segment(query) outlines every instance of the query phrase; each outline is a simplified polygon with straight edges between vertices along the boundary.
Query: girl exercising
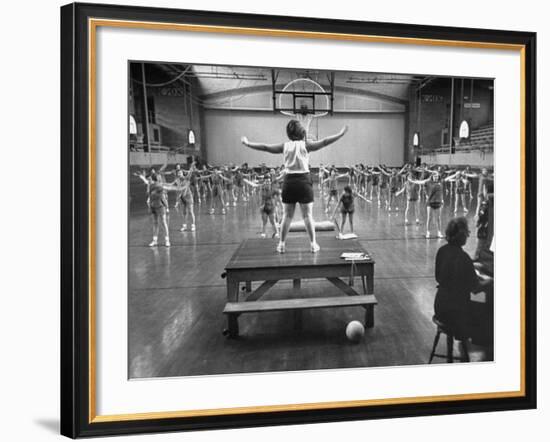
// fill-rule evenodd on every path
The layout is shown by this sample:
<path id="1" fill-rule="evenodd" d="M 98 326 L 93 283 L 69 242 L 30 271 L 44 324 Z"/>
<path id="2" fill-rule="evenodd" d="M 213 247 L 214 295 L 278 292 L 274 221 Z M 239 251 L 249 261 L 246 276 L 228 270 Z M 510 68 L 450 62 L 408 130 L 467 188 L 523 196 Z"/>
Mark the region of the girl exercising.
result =
<path id="1" fill-rule="evenodd" d="M 411 178 L 407 178 L 411 183 L 421 185 L 425 184 L 426 186 L 427 202 L 426 239 L 431 238 L 430 231 L 430 225 L 432 218 L 434 221 L 437 233 L 435 237 L 440 238 L 444 237 L 441 231 L 441 213 L 444 202 L 443 193 L 443 187 L 439 172 L 431 172 L 432 176 L 424 180 L 414 180 Z M 443 179 L 443 183 L 449 181 L 454 177 L 453 176 Z"/>
<path id="2" fill-rule="evenodd" d="M 419 224 L 419 191 L 420 185 L 414 182 L 414 174 L 412 170 L 410 170 L 406 180 L 403 187 L 394 195 L 397 196 L 404 192 L 406 193 L 405 223 L 405 225 L 409 225 L 409 211 L 412 207 L 413 216 L 415 219 L 416 224 Z"/>

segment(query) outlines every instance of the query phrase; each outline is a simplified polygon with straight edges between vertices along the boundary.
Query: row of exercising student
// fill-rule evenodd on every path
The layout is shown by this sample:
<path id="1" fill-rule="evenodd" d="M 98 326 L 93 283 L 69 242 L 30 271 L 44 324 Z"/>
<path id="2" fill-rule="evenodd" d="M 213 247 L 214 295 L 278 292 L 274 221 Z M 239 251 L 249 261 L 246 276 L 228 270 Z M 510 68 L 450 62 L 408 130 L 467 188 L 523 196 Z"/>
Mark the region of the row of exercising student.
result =
<path id="1" fill-rule="evenodd" d="M 489 211 L 492 207 L 493 175 L 483 168 L 478 174 L 469 167 L 460 170 L 447 167 L 422 165 L 417 167 L 410 164 L 398 167 L 354 165 L 340 170 L 333 166 L 326 167 L 321 164 L 318 170 L 318 185 L 327 216 L 334 220 L 339 212 L 341 217 L 340 233 L 348 220 L 352 234 L 354 230 L 355 197 L 370 203 L 376 198 L 378 206 L 390 211 L 399 211 L 398 196 L 404 195 L 404 207 L 405 224 L 409 224 L 409 214 L 418 225 L 420 221 L 420 204 L 423 199 L 427 207 L 426 237 L 431 237 L 431 224 L 435 224 L 435 236 L 441 237 L 441 209 L 447 196 L 456 214 L 460 205 L 467 214 L 469 205 L 466 201 L 474 198 L 472 181 L 477 178 L 476 220 L 480 227 L 487 229 Z M 168 192 L 175 193 L 174 207 L 183 220 L 180 231 L 196 231 L 195 205 L 201 205 L 203 201 L 208 205 L 208 212 L 212 214 L 218 212 L 225 214 L 228 206 L 236 206 L 238 201 L 246 202 L 254 201 L 259 203 L 262 222 L 261 237 L 266 237 L 266 226 L 269 221 L 273 230 L 272 237 L 279 237 L 283 208 L 281 193 L 281 184 L 285 175 L 283 166 L 269 169 L 264 166 L 252 168 L 247 165 L 215 167 L 204 165 L 199 169 L 193 162 L 187 169 L 178 164 L 171 171 L 164 166 L 135 174 L 147 185 L 147 200 L 153 223 L 153 240 L 151 246 L 158 246 L 158 234 L 161 226 L 165 234 L 165 243 L 169 246 L 168 212 L 169 214 Z M 340 195 L 341 181 L 345 186 Z"/>

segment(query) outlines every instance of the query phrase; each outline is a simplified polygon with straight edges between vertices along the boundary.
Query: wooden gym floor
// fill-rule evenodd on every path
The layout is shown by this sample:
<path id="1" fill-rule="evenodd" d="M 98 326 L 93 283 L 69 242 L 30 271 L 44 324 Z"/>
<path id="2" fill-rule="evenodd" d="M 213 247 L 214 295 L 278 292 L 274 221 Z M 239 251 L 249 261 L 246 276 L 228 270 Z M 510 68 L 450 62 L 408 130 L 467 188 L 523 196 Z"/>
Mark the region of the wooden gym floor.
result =
<path id="1" fill-rule="evenodd" d="M 350 320 L 364 320 L 364 309 L 355 307 L 303 311 L 302 331 L 294 330 L 292 311 L 242 315 L 239 319 L 240 335 L 239 339 L 228 339 L 221 334 L 227 325 L 223 310 L 226 300 L 226 285 L 221 276 L 228 261 L 243 239 L 260 236 L 261 221 L 257 202 L 238 202 L 237 207 L 227 207 L 227 215 L 208 215 L 208 204 L 195 205 L 197 232 L 179 232 L 182 220 L 172 209 L 170 220 L 171 247 L 147 247 L 152 237 L 149 216 L 145 205 L 145 186 L 132 178 L 129 231 L 129 294 L 128 298 L 129 378 L 163 377 L 218 374 L 427 364 L 435 332 L 432 320 L 435 291 L 434 269 L 435 253 L 446 240 L 425 238 L 425 203 L 421 202 L 421 224 L 404 226 L 404 198 L 398 198 L 400 211 L 390 212 L 378 207 L 376 199 L 370 204 L 356 198 L 355 229 L 361 243 L 376 261 L 374 272 L 374 292 L 379 302 L 375 310 L 375 327 L 366 331 L 364 339 L 357 345 L 346 340 L 345 327 Z M 302 280 L 302 288 L 306 296 L 316 297 L 333 287 L 327 280 Z M 278 299 L 292 292 L 292 281 L 281 281 L 267 293 L 263 299 Z M 475 246 L 475 231 L 472 218 L 476 202 L 473 198 L 469 217 L 472 234 L 464 249 L 472 256 Z M 317 221 L 327 219 L 317 191 L 314 216 Z M 447 197 L 442 219 L 443 229 L 453 214 Z M 483 349 L 474 349 L 471 360 L 483 360 Z M 288 240 L 302 236 L 306 233 L 291 233 Z M 266 238 L 275 252 L 276 240 Z M 445 339 L 441 339 L 439 352 L 443 353 Z M 174 197 L 171 193 L 169 202 L 173 207 Z M 294 218 L 302 219 L 298 209 Z M 319 235 L 335 235 L 332 231 Z M 434 363 L 446 362 L 435 358 Z"/>

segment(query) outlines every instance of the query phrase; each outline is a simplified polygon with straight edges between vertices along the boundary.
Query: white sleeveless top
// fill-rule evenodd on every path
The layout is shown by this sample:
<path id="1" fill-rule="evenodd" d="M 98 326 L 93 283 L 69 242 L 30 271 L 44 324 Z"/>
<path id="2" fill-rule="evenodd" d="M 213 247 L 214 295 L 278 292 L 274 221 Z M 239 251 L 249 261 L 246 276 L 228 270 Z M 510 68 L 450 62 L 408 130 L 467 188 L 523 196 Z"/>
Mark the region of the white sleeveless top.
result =
<path id="1" fill-rule="evenodd" d="M 283 151 L 285 170 L 287 174 L 300 173 L 309 173 L 309 154 L 306 148 L 306 144 L 305 140 L 300 140 L 298 141 L 289 141 L 285 142 Z"/>

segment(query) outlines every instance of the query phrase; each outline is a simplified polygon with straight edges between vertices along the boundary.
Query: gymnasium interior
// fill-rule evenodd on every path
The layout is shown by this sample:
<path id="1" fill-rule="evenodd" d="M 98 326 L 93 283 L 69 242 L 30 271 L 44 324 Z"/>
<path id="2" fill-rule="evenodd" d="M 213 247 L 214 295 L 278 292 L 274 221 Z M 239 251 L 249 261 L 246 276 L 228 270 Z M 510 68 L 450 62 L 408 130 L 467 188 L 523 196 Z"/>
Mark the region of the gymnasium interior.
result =
<path id="1" fill-rule="evenodd" d="M 344 293 L 375 297 L 375 304 L 367 309 L 375 322 L 363 328 L 359 339 L 350 339 L 345 332 L 351 322 L 365 323 L 364 305 L 341 305 L 299 309 L 287 303 L 285 308 L 241 312 L 238 316 L 238 336 L 227 332 L 232 315 L 227 313 L 231 260 L 247 240 L 263 248 L 272 263 L 288 257 L 278 256 L 269 225 L 264 239 L 258 197 L 229 199 L 224 211 L 211 213 L 208 193 L 193 202 L 196 229 L 180 231 L 182 220 L 174 206 L 175 194 L 168 192 L 170 246 L 150 247 L 151 224 L 146 187 L 137 174 L 149 171 L 196 167 L 233 167 L 246 164 L 257 171 L 280 167 L 283 156 L 252 150 L 243 145 L 242 137 L 271 144 L 287 141 L 286 127 L 292 111 L 301 109 L 285 95 L 285 86 L 304 78 L 322 92 L 303 91 L 307 101 L 312 96 L 307 136 L 316 141 L 347 127 L 347 134 L 335 143 L 309 155 L 315 193 L 314 221 L 330 222 L 326 201 L 318 182 L 319 166 L 332 167 L 342 175 L 358 164 L 400 169 L 405 163 L 460 170 L 494 172 L 493 79 L 439 77 L 426 74 L 409 74 L 327 71 L 290 68 L 197 65 L 181 63 L 129 62 L 128 69 L 128 245 L 128 375 L 129 379 L 313 370 L 359 369 L 459 362 L 449 357 L 460 353 L 459 342 L 446 339 L 444 331 L 436 343 L 441 326 L 434 322 L 435 257 L 446 238 L 426 237 L 426 202 L 420 198 L 419 222 L 404 222 L 405 194 L 399 195 L 390 211 L 376 194 L 355 199 L 354 241 L 336 240 L 334 230 L 317 232 L 321 249 L 316 258 L 309 255 L 305 232 L 290 232 L 287 242 L 296 259 L 313 266 L 334 243 L 339 251 L 355 251 L 351 243 L 366 251 L 372 263 L 372 290 L 365 290 L 360 264 L 349 264 L 349 274 L 337 280 L 326 277 L 285 278 L 282 273 L 263 283 L 258 280 L 235 282 L 236 297 L 256 293 L 264 302 L 291 300 L 299 290 L 301 299 L 334 298 Z M 492 304 L 486 292 L 471 298 L 484 330 L 481 337 L 468 345 L 468 361 L 476 364 L 493 361 Z M 446 192 L 442 214 L 442 227 L 454 216 L 466 216 L 472 233 L 463 249 L 472 257 L 476 248 L 476 212 L 478 179 L 472 179 L 471 190 L 456 214 L 452 192 Z M 338 180 L 339 196 L 347 182 L 345 178 Z M 259 257 L 255 267 L 265 267 Z M 298 209 L 294 220 L 302 219 Z"/>

